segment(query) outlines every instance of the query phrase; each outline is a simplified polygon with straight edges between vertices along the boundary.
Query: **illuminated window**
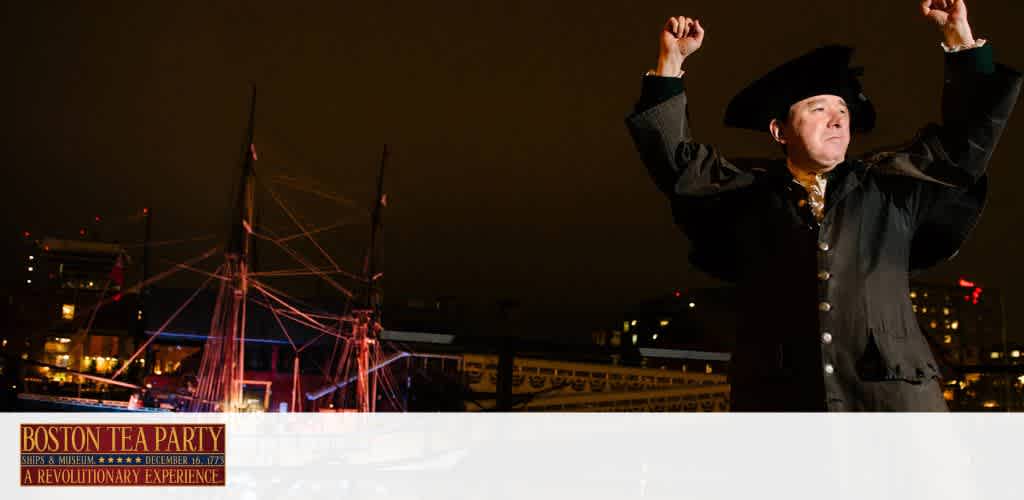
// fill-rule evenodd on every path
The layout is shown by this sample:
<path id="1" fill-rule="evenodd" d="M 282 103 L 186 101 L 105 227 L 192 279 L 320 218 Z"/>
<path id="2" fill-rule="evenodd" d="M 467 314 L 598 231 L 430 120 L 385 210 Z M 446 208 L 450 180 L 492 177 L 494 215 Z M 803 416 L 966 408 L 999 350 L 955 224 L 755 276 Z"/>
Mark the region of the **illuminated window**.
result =
<path id="1" fill-rule="evenodd" d="M 993 400 L 989 400 L 984 402 L 983 406 L 986 408 L 993 408 L 998 407 L 998 403 Z"/>
<path id="2" fill-rule="evenodd" d="M 638 340 L 638 336 L 637 334 L 633 334 L 632 337 L 632 344 L 635 345 L 637 344 Z"/>
<path id="3" fill-rule="evenodd" d="M 630 329 L 630 322 L 628 321 L 624 321 L 623 324 L 623 331 L 626 333 L 628 333 Z"/>
<path id="4" fill-rule="evenodd" d="M 1014 358 L 1019 358 L 1021 353 L 1020 352 L 1019 350 L 1014 350 L 1009 354 Z"/>
<path id="5" fill-rule="evenodd" d="M 945 307 L 941 310 L 943 311 L 943 315 L 948 316 L 950 313 L 950 309 L 946 307 Z"/>
<path id="6" fill-rule="evenodd" d="M 913 312 L 917 313 L 918 311 L 918 307 L 915 303 L 915 305 L 912 305 Z"/>
<path id="7" fill-rule="evenodd" d="M 921 309 L 921 313 L 927 313 L 928 311 L 927 307 L 922 307 Z"/>
<path id="8" fill-rule="evenodd" d="M 952 335 L 947 335 L 944 335 L 943 340 L 945 344 L 949 344 L 952 343 Z"/>
<path id="9" fill-rule="evenodd" d="M 70 320 L 74 319 L 75 309 L 75 304 L 63 304 L 61 309 L 61 313 L 62 319 L 66 320 Z"/>
<path id="10" fill-rule="evenodd" d="M 630 323 L 631 326 L 636 326 L 637 322 L 637 320 L 632 320 Z"/>
<path id="11" fill-rule="evenodd" d="M 952 401 L 954 398 L 954 394 L 952 389 L 945 389 L 943 392 L 944 399 L 947 401 Z"/>
<path id="12" fill-rule="evenodd" d="M 995 351 L 990 353 L 990 358 L 993 359 L 999 359 L 1002 353 L 996 352 Z"/>
<path id="13" fill-rule="evenodd" d="M 138 320 L 142 320 L 142 311 L 141 309 L 137 311 L 137 318 Z"/>
<path id="14" fill-rule="evenodd" d="M 937 328 L 937 322 L 933 320 L 929 324 L 930 328 L 934 329 Z"/>
<path id="15" fill-rule="evenodd" d="M 954 330 L 957 330 L 959 325 L 958 321 L 955 321 L 955 320 L 950 324 L 950 328 Z"/>
<path id="16" fill-rule="evenodd" d="M 916 291 L 911 291 L 909 295 L 911 299 L 913 299 L 917 298 L 917 294 Z"/>
<path id="17" fill-rule="evenodd" d="M 705 373 L 709 374 L 713 373 L 713 369 L 710 363 L 706 363 L 705 369 Z"/>
<path id="18" fill-rule="evenodd" d="M 664 327 L 669 325 L 669 320 L 662 320 L 659 322 L 660 326 Z"/>

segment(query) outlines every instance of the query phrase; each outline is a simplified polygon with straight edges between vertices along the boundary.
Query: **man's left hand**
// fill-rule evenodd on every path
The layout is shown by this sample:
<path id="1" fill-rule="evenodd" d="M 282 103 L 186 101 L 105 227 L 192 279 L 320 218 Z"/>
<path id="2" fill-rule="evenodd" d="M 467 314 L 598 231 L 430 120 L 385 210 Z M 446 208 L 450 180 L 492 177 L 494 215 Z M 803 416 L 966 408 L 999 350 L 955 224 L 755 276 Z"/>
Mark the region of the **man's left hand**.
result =
<path id="1" fill-rule="evenodd" d="M 968 21 L 967 8 L 964 0 L 922 0 L 920 6 L 923 14 L 939 26 L 943 33 L 945 45 L 949 47 L 959 47 L 973 45 L 975 41 Z"/>

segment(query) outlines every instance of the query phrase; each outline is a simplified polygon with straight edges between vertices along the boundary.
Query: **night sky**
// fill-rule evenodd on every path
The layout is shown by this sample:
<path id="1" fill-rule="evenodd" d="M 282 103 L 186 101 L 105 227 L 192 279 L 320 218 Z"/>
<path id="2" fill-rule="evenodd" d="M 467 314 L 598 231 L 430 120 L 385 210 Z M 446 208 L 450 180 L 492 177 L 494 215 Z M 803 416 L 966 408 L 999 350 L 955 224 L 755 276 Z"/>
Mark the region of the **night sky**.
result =
<path id="1" fill-rule="evenodd" d="M 782 2 L 385 2 L 306 2 L 287 8 L 280 2 L 5 2 L 0 15 L 3 111 L 0 158 L 4 165 L 2 233 L 13 256 L 22 233 L 71 236 L 101 213 L 101 237 L 129 244 L 142 241 L 141 224 L 129 217 L 146 205 L 154 210 L 154 241 L 217 235 L 208 240 L 158 247 L 153 260 L 160 268 L 224 241 L 247 118 L 251 83 L 257 84 L 256 165 L 262 182 L 288 176 L 351 200 L 358 208 L 322 199 L 278 183 L 270 183 L 310 227 L 356 216 L 358 222 L 321 238 L 346 267 L 355 270 L 369 231 L 368 218 L 382 144 L 391 145 L 381 269 L 386 297 L 455 296 L 487 301 L 511 297 L 582 320 L 679 288 L 715 286 L 717 282 L 691 269 L 685 259 L 688 246 L 671 221 L 668 206 L 646 175 L 622 122 L 639 93 L 640 75 L 656 63 L 658 32 L 668 15 L 698 16 L 707 31 L 706 43 L 686 64 L 695 136 L 734 156 L 777 155 L 768 135 L 722 127 L 722 111 L 731 94 L 770 68 L 817 45 L 838 41 L 858 47 L 855 63 L 866 66 L 865 89 L 879 110 L 879 126 L 872 135 L 853 138 L 852 153 L 906 141 L 924 123 L 938 119 L 942 64 L 939 32 L 919 14 L 916 0 L 853 2 L 792 1 Z M 985 287 L 1005 289 L 1011 331 L 1024 329 L 1024 266 L 1018 216 L 1023 213 L 1024 119 L 1014 116 L 993 159 L 990 201 L 981 223 L 957 259 L 920 276 L 926 281 L 950 283 L 963 274 Z M 1023 4 L 1018 0 L 969 1 L 975 36 L 989 38 L 1001 63 L 1024 69 Z M 266 195 L 265 226 L 282 235 L 292 231 Z"/>

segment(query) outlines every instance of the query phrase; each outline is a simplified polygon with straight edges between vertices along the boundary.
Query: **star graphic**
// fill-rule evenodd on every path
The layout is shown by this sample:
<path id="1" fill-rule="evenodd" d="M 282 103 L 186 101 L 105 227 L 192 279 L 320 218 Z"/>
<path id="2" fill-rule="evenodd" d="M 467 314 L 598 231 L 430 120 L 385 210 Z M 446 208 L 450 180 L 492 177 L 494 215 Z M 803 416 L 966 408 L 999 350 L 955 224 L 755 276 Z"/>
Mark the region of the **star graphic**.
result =
<path id="1" fill-rule="evenodd" d="M 143 461 L 141 457 L 136 457 L 136 458 L 135 462 L 138 463 L 142 463 L 142 461 Z"/>
<path id="2" fill-rule="evenodd" d="M 112 463 L 114 462 L 114 458 L 113 456 L 109 456 L 107 459 L 108 463 Z"/>
<path id="3" fill-rule="evenodd" d="M 103 463 L 105 463 L 105 458 L 101 456 L 100 458 L 99 456 L 98 462 L 102 464 Z"/>
<path id="4" fill-rule="evenodd" d="M 123 463 L 123 461 L 122 457 L 118 457 L 116 460 L 118 464 Z"/>

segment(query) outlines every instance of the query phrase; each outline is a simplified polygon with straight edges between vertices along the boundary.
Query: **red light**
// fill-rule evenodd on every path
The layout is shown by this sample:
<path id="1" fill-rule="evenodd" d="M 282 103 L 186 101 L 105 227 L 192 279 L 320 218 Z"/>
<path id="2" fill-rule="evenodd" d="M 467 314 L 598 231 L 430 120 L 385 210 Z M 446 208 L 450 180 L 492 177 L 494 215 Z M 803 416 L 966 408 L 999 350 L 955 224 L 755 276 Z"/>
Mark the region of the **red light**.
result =
<path id="1" fill-rule="evenodd" d="M 101 217 L 97 215 L 97 216 L 94 217 L 94 221 L 98 223 L 101 222 Z"/>
<path id="2" fill-rule="evenodd" d="M 25 238 L 29 238 L 31 235 L 32 234 L 28 231 L 24 231 L 23 234 Z"/>
<path id="3" fill-rule="evenodd" d="M 681 297 L 681 292 L 678 290 L 677 290 L 673 292 L 673 295 L 677 298 Z"/>
<path id="4" fill-rule="evenodd" d="M 967 288 L 972 288 L 976 286 L 974 283 L 969 281 L 962 278 L 960 278 L 958 284 L 959 282 L 959 286 Z"/>
<path id="5" fill-rule="evenodd" d="M 142 211 L 143 215 L 147 215 L 149 214 L 149 210 L 148 207 L 144 207 Z"/>
<path id="6" fill-rule="evenodd" d="M 86 231 L 83 227 L 79 232 L 80 236 L 84 236 L 86 235 Z"/>

